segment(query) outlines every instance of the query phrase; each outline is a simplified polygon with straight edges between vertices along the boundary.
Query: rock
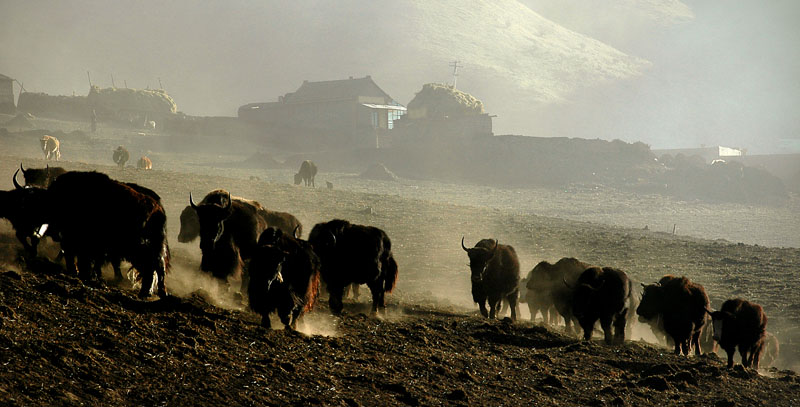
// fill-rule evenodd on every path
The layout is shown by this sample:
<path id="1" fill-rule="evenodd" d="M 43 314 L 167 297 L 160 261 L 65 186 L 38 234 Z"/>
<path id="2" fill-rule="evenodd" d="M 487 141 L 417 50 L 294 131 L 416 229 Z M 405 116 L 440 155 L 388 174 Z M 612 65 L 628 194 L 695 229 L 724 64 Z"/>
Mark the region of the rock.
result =
<path id="1" fill-rule="evenodd" d="M 1 276 L 5 278 L 13 279 L 14 280 L 21 281 L 22 279 L 21 275 L 14 271 L 6 271 L 0 275 Z"/>
<path id="2" fill-rule="evenodd" d="M 448 400 L 457 401 L 467 401 L 468 397 L 466 393 L 463 389 L 456 389 L 449 393 L 446 397 Z"/>
<path id="3" fill-rule="evenodd" d="M 647 387 L 656 390 L 660 391 L 664 391 L 669 390 L 671 386 L 664 377 L 658 376 L 650 376 L 638 382 L 639 387 Z"/>
<path id="4" fill-rule="evenodd" d="M 561 380 L 557 377 L 553 375 L 549 375 L 539 382 L 539 385 L 552 387 L 561 389 L 565 388 Z"/>

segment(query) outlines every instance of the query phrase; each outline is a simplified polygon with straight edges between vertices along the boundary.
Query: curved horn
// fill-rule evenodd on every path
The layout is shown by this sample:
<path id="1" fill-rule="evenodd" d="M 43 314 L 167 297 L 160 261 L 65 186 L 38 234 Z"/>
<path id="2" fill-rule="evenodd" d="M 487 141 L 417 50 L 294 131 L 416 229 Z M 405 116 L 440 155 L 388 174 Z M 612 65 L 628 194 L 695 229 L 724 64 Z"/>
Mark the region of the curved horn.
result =
<path id="1" fill-rule="evenodd" d="M 331 236 L 333 240 L 333 245 L 335 246 L 337 242 L 336 241 L 336 237 L 334 233 L 329 230 L 328 231 L 328 232 Z"/>
<path id="2" fill-rule="evenodd" d="M 461 245 L 464 251 L 468 252 L 469 250 L 464 244 L 464 236 L 462 236 L 462 238 Z"/>
<path id="3" fill-rule="evenodd" d="M 15 171 L 13 178 L 13 184 L 16 189 L 23 189 L 24 187 L 19 184 L 17 180 L 17 175 L 20 170 L 18 169 L 19 170 Z"/>
<path id="4" fill-rule="evenodd" d="M 568 283 L 567 282 L 565 278 L 565 277 L 562 276 L 562 281 L 564 282 L 565 286 L 569 288 L 570 289 L 574 289 L 574 286 L 572 286 Z"/>
<path id="5" fill-rule="evenodd" d="M 297 225 L 294 230 L 293 232 L 293 236 L 295 239 L 299 239 L 298 238 L 297 232 L 300 227 L 300 225 Z"/>
<path id="6" fill-rule="evenodd" d="M 194 203 L 191 191 L 190 192 L 190 204 L 192 208 L 196 210 L 197 209 L 197 205 Z"/>
<path id="7" fill-rule="evenodd" d="M 20 169 L 23 173 L 23 175 L 24 175 L 26 171 L 23 167 L 22 161 L 20 164 Z"/>
<path id="8" fill-rule="evenodd" d="M 646 288 L 648 286 L 646 284 L 642 283 L 640 283 L 643 288 Z"/>
<path id="9" fill-rule="evenodd" d="M 493 258 L 496 253 L 498 249 L 499 243 L 497 239 L 495 239 L 495 243 L 494 248 L 491 254 L 491 258 Z"/>
<path id="10" fill-rule="evenodd" d="M 225 209 L 229 209 L 232 205 L 231 195 L 230 192 L 227 192 L 227 204 L 224 206 L 222 207 Z"/>

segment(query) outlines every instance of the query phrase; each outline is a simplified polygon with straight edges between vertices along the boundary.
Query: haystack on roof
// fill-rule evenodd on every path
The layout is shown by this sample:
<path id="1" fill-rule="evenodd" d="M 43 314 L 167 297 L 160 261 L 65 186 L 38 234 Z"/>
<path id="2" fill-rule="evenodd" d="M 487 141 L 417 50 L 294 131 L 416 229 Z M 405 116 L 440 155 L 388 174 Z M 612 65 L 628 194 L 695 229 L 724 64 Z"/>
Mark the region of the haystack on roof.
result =
<path id="1" fill-rule="evenodd" d="M 471 95 L 444 84 L 430 83 L 423 85 L 422 90 L 418 92 L 414 98 L 408 104 L 408 111 L 424 111 L 426 117 L 442 117 L 447 116 L 451 117 L 458 116 L 475 115 L 484 113 L 483 105 L 481 101 Z"/>
<path id="2" fill-rule="evenodd" d="M 92 86 L 88 95 L 89 105 L 117 111 L 122 110 L 129 110 L 146 112 L 167 113 L 177 113 L 177 106 L 173 99 L 163 90 L 150 90 L 119 88 L 101 88 L 97 86 Z"/>

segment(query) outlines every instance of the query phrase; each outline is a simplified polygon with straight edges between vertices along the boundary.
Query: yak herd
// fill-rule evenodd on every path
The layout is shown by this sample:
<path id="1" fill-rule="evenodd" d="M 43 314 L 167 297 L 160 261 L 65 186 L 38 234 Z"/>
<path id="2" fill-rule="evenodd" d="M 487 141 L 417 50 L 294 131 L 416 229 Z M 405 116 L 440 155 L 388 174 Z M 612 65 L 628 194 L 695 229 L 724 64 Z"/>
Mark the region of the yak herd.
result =
<path id="1" fill-rule="evenodd" d="M 222 188 L 208 193 L 198 203 L 189 192 L 189 205 L 181 212 L 178 240 L 184 244 L 200 238 L 201 269 L 226 286 L 229 278 L 241 279 L 241 293 L 253 311 L 261 315 L 263 326 L 270 327 L 270 314 L 275 313 L 287 328 L 295 328 L 299 318 L 314 307 L 320 289 L 328 292 L 330 309 L 335 315 L 343 311 L 342 299 L 348 287 L 366 284 L 372 293 L 372 313 L 385 311 L 385 295 L 393 290 L 399 273 L 388 234 L 378 228 L 337 219 L 315 225 L 306 240 L 301 239 L 302 225 L 292 214 L 267 210 L 259 202 L 234 196 Z M 760 305 L 740 299 L 726 300 L 719 311 L 711 311 L 704 287 L 685 278 L 666 275 L 658 282 L 640 287 L 624 271 L 611 267 L 597 267 L 566 257 L 555 263 L 540 262 L 521 281 L 519 260 L 513 247 L 491 239 L 482 239 L 472 248 L 465 247 L 463 237 L 460 245 L 469 257 L 473 298 L 484 317 L 495 318 L 504 312 L 501 307 L 508 304 L 512 321 L 518 318 L 518 301 L 527 302 L 532 320 L 540 312 L 545 324 L 554 324 L 562 317 L 568 333 L 575 334 L 573 323 L 582 328 L 584 340 L 589 340 L 598 320 L 607 344 L 622 343 L 629 336 L 634 314 L 673 343 L 675 354 L 701 353 L 701 335 L 713 326 L 713 338 L 727 353 L 730 368 L 737 346 L 744 366 L 757 368 L 765 342 L 767 319 Z M 113 266 L 116 280 L 122 280 L 120 262 L 128 261 L 141 282 L 140 297 L 149 297 L 154 287 L 158 296 L 167 296 L 165 278 L 171 264 L 167 239 L 166 213 L 157 193 L 137 184 L 117 181 L 100 172 L 65 171 L 61 168 L 27 169 L 21 168 L 13 176 L 14 189 L 0 192 L 0 216 L 9 220 L 26 252 L 35 256 L 39 240 L 46 235 L 60 244 L 67 270 L 89 283 L 100 283 L 100 270 L 107 262 Z M 312 185 L 317 166 L 306 160 L 294 182 Z M 122 146 L 114 152 L 114 161 L 122 167 L 130 155 Z M 16 180 L 21 170 L 25 179 L 25 187 Z"/>

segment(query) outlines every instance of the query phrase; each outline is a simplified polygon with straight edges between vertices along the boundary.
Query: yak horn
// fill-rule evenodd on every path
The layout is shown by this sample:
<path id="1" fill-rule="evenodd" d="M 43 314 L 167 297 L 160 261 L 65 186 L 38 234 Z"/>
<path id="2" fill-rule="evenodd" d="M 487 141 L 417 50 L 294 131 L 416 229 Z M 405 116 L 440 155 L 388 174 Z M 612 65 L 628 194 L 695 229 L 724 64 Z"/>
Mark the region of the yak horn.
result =
<path id="1" fill-rule="evenodd" d="M 224 206 L 222 207 L 225 209 L 229 209 L 232 205 L 231 195 L 230 192 L 227 192 L 227 204 Z"/>
<path id="2" fill-rule="evenodd" d="M 190 192 L 190 204 L 192 208 L 196 210 L 197 209 L 197 205 L 194 203 L 191 191 Z"/>
<path id="3" fill-rule="evenodd" d="M 17 175 L 20 170 L 18 169 L 19 170 L 15 171 L 13 178 L 12 177 L 14 187 L 17 189 L 23 189 L 24 187 L 19 184 L 17 180 Z"/>
<path id="4" fill-rule="evenodd" d="M 22 162 L 20 164 L 20 169 L 23 173 L 24 175 L 26 171 L 27 170 L 24 170 Z"/>
<path id="5" fill-rule="evenodd" d="M 469 252 L 469 250 L 464 244 L 464 236 L 462 236 L 462 238 L 461 245 L 464 251 Z"/>
<path id="6" fill-rule="evenodd" d="M 300 225 L 297 225 L 294 230 L 293 232 L 293 236 L 295 239 L 299 239 L 298 238 L 297 232 L 300 227 Z"/>

